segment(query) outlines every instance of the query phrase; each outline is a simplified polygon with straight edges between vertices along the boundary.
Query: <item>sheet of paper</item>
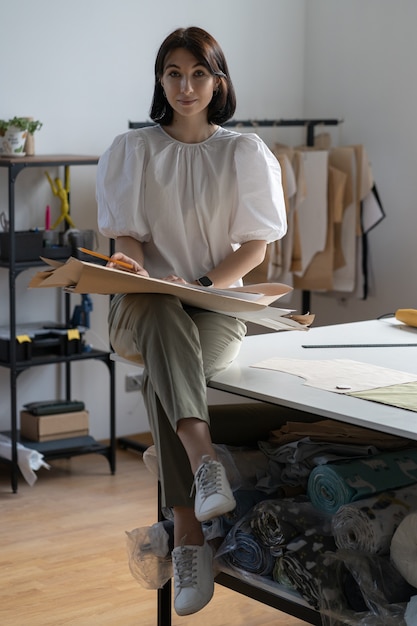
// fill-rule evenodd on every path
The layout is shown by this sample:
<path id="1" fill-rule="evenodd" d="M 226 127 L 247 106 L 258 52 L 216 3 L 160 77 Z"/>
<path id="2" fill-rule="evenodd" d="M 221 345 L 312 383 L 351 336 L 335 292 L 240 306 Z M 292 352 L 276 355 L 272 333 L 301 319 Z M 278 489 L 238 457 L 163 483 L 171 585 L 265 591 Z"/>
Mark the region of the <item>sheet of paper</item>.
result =
<path id="1" fill-rule="evenodd" d="M 265 283 L 226 290 L 204 289 L 196 286 L 179 284 L 138 275 L 131 272 L 70 258 L 67 262 L 57 266 L 51 263 L 51 268 L 37 273 L 28 284 L 30 288 L 41 288 L 58 287 L 71 288 L 74 293 L 93 293 L 107 295 L 118 293 L 164 293 L 178 296 L 184 303 L 205 308 L 219 310 L 256 310 L 270 304 L 293 289 L 289 286 L 279 283 Z"/>
<path id="2" fill-rule="evenodd" d="M 294 329 L 306 330 L 306 326 L 294 320 L 282 318 L 289 311 L 267 306 L 292 290 L 292 287 L 281 283 L 262 283 L 221 290 L 189 285 L 182 285 L 166 281 L 140 276 L 131 272 L 70 258 L 66 263 L 58 263 L 44 258 L 50 268 L 37 273 L 28 284 L 32 288 L 52 288 L 60 287 L 73 293 L 113 294 L 118 293 L 163 293 L 179 297 L 184 304 L 221 312 L 248 321 L 252 321 L 275 330 Z"/>
<path id="3" fill-rule="evenodd" d="M 308 324 L 302 324 L 286 316 L 290 314 L 292 310 L 286 309 L 278 309 L 278 308 L 268 306 L 259 311 L 231 312 L 227 314 L 231 315 L 244 320 L 244 321 L 258 324 L 264 327 L 270 328 L 276 331 L 289 330 L 308 330 Z"/>
<path id="4" fill-rule="evenodd" d="M 253 365 L 253 367 L 275 370 L 292 374 L 305 379 L 305 385 L 338 393 L 344 393 L 355 392 L 378 388 L 396 384 L 411 382 L 417 380 L 416 374 L 391 369 L 347 359 L 309 360 L 290 358 L 271 358 Z"/>

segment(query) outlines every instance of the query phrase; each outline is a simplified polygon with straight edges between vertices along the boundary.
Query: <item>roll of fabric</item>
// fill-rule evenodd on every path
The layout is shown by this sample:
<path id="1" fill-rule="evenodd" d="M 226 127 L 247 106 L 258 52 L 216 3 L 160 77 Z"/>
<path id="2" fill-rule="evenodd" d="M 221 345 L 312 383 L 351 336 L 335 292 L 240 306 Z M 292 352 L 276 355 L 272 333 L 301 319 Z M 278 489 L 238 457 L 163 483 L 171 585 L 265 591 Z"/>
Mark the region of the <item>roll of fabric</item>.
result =
<path id="1" fill-rule="evenodd" d="M 233 567 L 252 574 L 257 574 L 263 576 L 272 576 L 273 569 L 275 560 L 269 549 L 262 545 L 253 534 L 246 518 L 233 527 L 226 537 L 217 554 L 223 558 L 226 563 Z"/>
<path id="2" fill-rule="evenodd" d="M 310 473 L 316 465 L 335 462 L 346 462 L 351 460 L 377 454 L 379 450 L 371 444 L 364 444 L 325 442 L 314 441 L 306 437 L 280 446 L 266 442 L 259 442 L 259 447 L 269 459 L 269 472 L 278 477 L 279 484 L 299 485 L 306 489 Z M 276 466 L 271 473 L 272 464 Z"/>
<path id="3" fill-rule="evenodd" d="M 372 497 L 357 501 L 341 507 L 333 517 L 332 522 L 333 535 L 338 548 L 380 554 L 389 554 L 391 541 L 395 531 L 404 518 L 410 513 L 417 510 L 417 485 L 411 485 L 401 489 L 383 492 Z"/>
<path id="4" fill-rule="evenodd" d="M 272 554 L 278 556 L 282 553 L 282 549 L 294 538 L 313 526 L 320 527 L 323 533 L 331 534 L 331 525 L 329 517 L 317 511 L 304 495 L 296 498 L 264 500 L 252 508 L 250 518 L 250 523 L 252 531 L 262 544 L 271 549 Z"/>
<path id="5" fill-rule="evenodd" d="M 272 577 L 275 582 L 284 586 L 291 589 L 296 589 L 296 587 L 291 581 L 287 575 L 282 561 L 282 555 L 276 559 L 272 573 Z"/>
<path id="6" fill-rule="evenodd" d="M 336 513 L 340 507 L 350 503 L 390 489 L 396 489 L 417 483 L 417 449 L 404 450 L 384 453 L 340 463 L 334 463 L 318 466 L 313 469 L 308 480 L 307 493 L 313 504 L 318 508 L 331 514 Z"/>
<path id="7" fill-rule="evenodd" d="M 322 606 L 321 589 L 328 580 L 328 570 L 324 561 L 325 552 L 337 550 L 333 537 L 322 534 L 313 529 L 298 537 L 287 546 L 287 549 L 280 559 L 281 575 L 286 577 L 299 592 L 307 602 L 317 610 Z"/>
<path id="8" fill-rule="evenodd" d="M 286 503 L 279 500 L 268 500 L 260 503 L 254 507 L 250 521 L 251 528 L 254 534 L 263 545 L 271 549 L 271 553 L 278 557 L 282 552 L 282 548 L 299 534 L 299 530 L 291 523 L 286 521 L 284 512 Z"/>
<path id="9" fill-rule="evenodd" d="M 406 516 L 399 525 L 393 535 L 390 548 L 390 555 L 393 562 L 398 570 L 407 582 L 417 589 L 417 511 Z"/>

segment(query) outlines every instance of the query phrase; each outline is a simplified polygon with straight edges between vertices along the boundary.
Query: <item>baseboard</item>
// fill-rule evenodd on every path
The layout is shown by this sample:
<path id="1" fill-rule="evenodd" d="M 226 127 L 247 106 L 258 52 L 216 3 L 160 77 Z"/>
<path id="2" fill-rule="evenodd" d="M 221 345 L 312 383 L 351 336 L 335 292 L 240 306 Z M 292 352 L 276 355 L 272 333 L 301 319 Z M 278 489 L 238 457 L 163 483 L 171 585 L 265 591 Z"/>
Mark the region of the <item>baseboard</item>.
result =
<path id="1" fill-rule="evenodd" d="M 153 444 L 153 440 L 152 436 L 150 432 L 143 432 L 145 433 L 140 433 L 118 437 L 118 445 L 123 449 L 133 449 L 138 451 L 143 452 L 149 447 Z"/>

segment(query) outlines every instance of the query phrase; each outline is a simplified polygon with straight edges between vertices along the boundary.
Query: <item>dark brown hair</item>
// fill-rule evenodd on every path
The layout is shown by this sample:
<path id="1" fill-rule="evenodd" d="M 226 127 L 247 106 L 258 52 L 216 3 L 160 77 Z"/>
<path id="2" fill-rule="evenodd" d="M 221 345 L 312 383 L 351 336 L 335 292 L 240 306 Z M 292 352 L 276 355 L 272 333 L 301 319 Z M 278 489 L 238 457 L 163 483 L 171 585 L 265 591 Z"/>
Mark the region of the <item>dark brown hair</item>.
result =
<path id="1" fill-rule="evenodd" d="M 215 39 L 203 29 L 196 27 L 189 27 L 175 30 L 163 41 L 158 52 L 155 63 L 155 84 L 150 116 L 152 120 L 163 125 L 169 125 L 173 118 L 173 110 L 166 98 L 160 81 L 163 74 L 166 56 L 172 51 L 179 48 L 184 48 L 194 55 L 198 62 L 205 66 L 210 73 L 220 78 L 219 86 L 208 107 L 208 123 L 221 124 L 233 117 L 236 106 L 236 98 L 234 88 L 230 78 L 226 60 L 223 51 Z"/>

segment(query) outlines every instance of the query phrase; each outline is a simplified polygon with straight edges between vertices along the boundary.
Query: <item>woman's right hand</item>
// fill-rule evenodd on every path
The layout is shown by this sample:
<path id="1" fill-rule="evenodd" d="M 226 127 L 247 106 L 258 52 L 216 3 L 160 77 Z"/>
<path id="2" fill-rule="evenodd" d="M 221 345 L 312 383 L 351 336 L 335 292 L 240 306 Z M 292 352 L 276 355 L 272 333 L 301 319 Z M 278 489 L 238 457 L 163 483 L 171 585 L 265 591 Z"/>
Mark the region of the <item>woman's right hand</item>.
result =
<path id="1" fill-rule="evenodd" d="M 112 262 L 112 259 L 117 260 L 132 266 L 131 271 L 142 276 L 149 277 L 149 274 L 146 269 L 142 266 L 134 259 L 121 252 L 116 252 L 111 256 L 111 260 L 107 264 L 108 267 L 112 267 L 120 269 L 120 265 L 116 263 Z"/>

